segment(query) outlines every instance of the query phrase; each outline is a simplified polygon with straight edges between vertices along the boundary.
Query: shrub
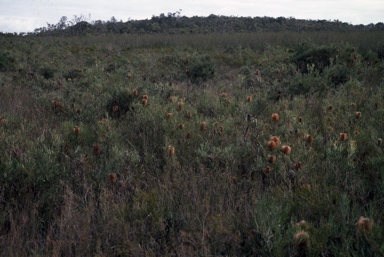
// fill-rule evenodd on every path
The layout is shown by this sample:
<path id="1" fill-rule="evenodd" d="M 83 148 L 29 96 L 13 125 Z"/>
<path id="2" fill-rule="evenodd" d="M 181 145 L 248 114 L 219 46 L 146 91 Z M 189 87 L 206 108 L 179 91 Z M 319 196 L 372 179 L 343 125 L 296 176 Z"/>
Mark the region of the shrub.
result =
<path id="1" fill-rule="evenodd" d="M 308 67 L 313 64 L 316 70 L 322 73 L 325 68 L 331 66 L 331 59 L 336 57 L 337 51 L 336 47 L 328 46 L 314 46 L 305 44 L 301 44 L 296 50 L 292 58 L 292 62 L 296 64 L 299 69 L 302 73 L 307 73 L 310 71 Z"/>
<path id="2" fill-rule="evenodd" d="M 40 69 L 40 73 L 45 79 L 49 79 L 54 77 L 55 70 L 53 68 L 49 67 L 43 67 Z"/>
<path id="3" fill-rule="evenodd" d="M 13 64 L 15 60 L 8 54 L 10 53 L 3 51 L 5 52 L 0 52 L 0 71 L 4 71 L 9 69 Z"/>
<path id="4" fill-rule="evenodd" d="M 122 90 L 114 93 L 113 94 L 111 98 L 108 102 L 106 106 L 107 111 L 110 117 L 115 118 L 119 118 L 130 110 L 132 110 L 132 104 L 135 98 L 139 98 L 137 96 L 133 96 L 131 93 L 126 90 Z"/>
<path id="5" fill-rule="evenodd" d="M 192 82 L 197 84 L 208 81 L 209 80 L 213 78 L 215 73 L 214 64 L 210 56 L 208 55 L 201 55 L 203 56 L 198 56 L 191 60 L 189 69 L 190 73 L 190 77 Z"/>

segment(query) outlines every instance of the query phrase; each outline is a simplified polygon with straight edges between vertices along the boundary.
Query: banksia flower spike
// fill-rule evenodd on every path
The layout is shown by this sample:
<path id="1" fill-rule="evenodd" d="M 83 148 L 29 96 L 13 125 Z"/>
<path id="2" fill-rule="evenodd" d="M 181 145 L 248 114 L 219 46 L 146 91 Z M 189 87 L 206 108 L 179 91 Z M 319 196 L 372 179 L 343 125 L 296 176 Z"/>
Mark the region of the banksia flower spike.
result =
<path id="1" fill-rule="evenodd" d="M 207 126 L 207 123 L 206 122 L 202 122 L 200 128 L 201 131 L 205 131 Z"/>
<path id="2" fill-rule="evenodd" d="M 117 112 L 119 110 L 119 106 L 118 105 L 114 105 L 112 108 L 113 112 Z"/>
<path id="3" fill-rule="evenodd" d="M 361 118 L 361 112 L 355 112 L 355 116 L 357 119 Z"/>
<path id="4" fill-rule="evenodd" d="M 1 118 L 1 122 L 0 120 L 2 126 L 6 126 L 7 124 L 7 120 L 5 118 Z"/>
<path id="5" fill-rule="evenodd" d="M 270 150 L 273 150 L 278 146 L 276 142 L 272 140 L 271 140 L 267 142 L 267 145 Z"/>
<path id="6" fill-rule="evenodd" d="M 148 95 L 142 95 L 142 97 L 140 98 L 148 100 Z"/>
<path id="7" fill-rule="evenodd" d="M 168 146 L 168 155 L 170 156 L 174 156 L 175 152 L 175 147 L 171 146 Z"/>
<path id="8" fill-rule="evenodd" d="M 51 103 L 52 108 L 56 109 L 60 109 L 62 106 L 62 104 L 61 103 L 56 101 L 57 100 L 52 100 Z"/>
<path id="9" fill-rule="evenodd" d="M 78 136 L 80 133 L 80 128 L 77 126 L 75 126 L 72 130 L 75 135 Z"/>
<path id="10" fill-rule="evenodd" d="M 314 140 L 313 136 L 309 135 L 307 135 L 306 140 L 308 144 L 312 144 L 313 140 Z"/>
<path id="11" fill-rule="evenodd" d="M 289 155 L 291 152 L 291 147 L 286 145 L 283 145 L 281 149 L 281 151 L 285 154 Z"/>
<path id="12" fill-rule="evenodd" d="M 373 225 L 373 221 L 368 218 L 361 216 L 358 220 L 356 224 L 357 230 L 360 233 L 370 233 L 372 231 Z"/>
<path id="13" fill-rule="evenodd" d="M 228 94 L 224 92 L 222 94 L 221 92 L 221 97 L 226 98 Z"/>
<path id="14" fill-rule="evenodd" d="M 340 133 L 339 136 L 339 141 L 346 141 L 347 139 L 347 133 Z"/>
<path id="15" fill-rule="evenodd" d="M 99 144 L 94 144 L 93 147 L 93 153 L 95 156 L 99 156 L 101 153 L 101 145 Z"/>
<path id="16" fill-rule="evenodd" d="M 295 169 L 297 170 L 302 169 L 302 162 L 300 161 L 295 164 Z"/>
<path id="17" fill-rule="evenodd" d="M 273 121 L 277 122 L 278 120 L 279 122 L 279 115 L 277 113 L 273 113 L 271 116 Z"/>
<path id="18" fill-rule="evenodd" d="M 167 113 L 166 116 L 167 121 L 168 120 L 172 117 L 172 113 Z"/>
<path id="19" fill-rule="evenodd" d="M 115 173 L 110 173 L 109 176 L 109 181 L 111 184 L 115 184 L 117 181 L 117 174 Z"/>
<path id="20" fill-rule="evenodd" d="M 300 231 L 295 234 L 294 233 L 293 240 L 294 244 L 300 249 L 306 248 L 308 246 L 309 242 L 309 233 L 305 231 Z"/>
<path id="21" fill-rule="evenodd" d="M 333 105 L 330 105 L 326 108 L 330 111 L 332 111 L 334 109 Z"/>
<path id="22" fill-rule="evenodd" d="M 272 169 L 271 168 L 270 166 L 266 166 L 264 169 L 265 174 L 266 173 L 270 173 Z"/>
<path id="23" fill-rule="evenodd" d="M 304 231 L 309 229 L 309 225 L 305 220 L 301 220 L 300 222 L 296 224 L 297 227 L 303 230 L 304 230 Z"/>
<path id="24" fill-rule="evenodd" d="M 277 157 L 273 155 L 269 155 L 268 158 L 268 162 L 271 163 L 275 163 L 277 159 Z"/>
<path id="25" fill-rule="evenodd" d="M 179 111 L 183 110 L 183 108 L 184 104 L 181 102 L 179 102 L 178 105 L 178 109 Z"/>
<path id="26" fill-rule="evenodd" d="M 274 141 L 277 145 L 275 146 L 279 146 L 280 144 L 280 139 L 276 136 L 272 136 L 270 139 L 270 141 Z"/>
<path id="27" fill-rule="evenodd" d="M 191 112 L 187 112 L 185 116 L 187 119 L 192 119 L 192 113 Z"/>
<path id="28" fill-rule="evenodd" d="M 180 123 L 179 125 L 178 123 L 177 129 L 179 129 L 180 130 L 185 128 L 185 127 L 184 123 Z"/>
<path id="29" fill-rule="evenodd" d="M 147 106 L 148 100 L 146 99 L 142 99 L 142 104 L 145 108 Z"/>
<path id="30" fill-rule="evenodd" d="M 139 96 L 137 95 L 139 94 L 137 89 L 135 88 L 133 91 L 133 95 L 135 96 Z"/>
<path id="31" fill-rule="evenodd" d="M 380 138 L 378 138 L 378 143 L 377 141 L 378 146 L 381 146 L 382 144 L 382 139 Z"/>
<path id="32" fill-rule="evenodd" d="M 247 102 L 252 102 L 253 98 L 252 100 L 252 96 L 248 96 L 247 98 Z"/>

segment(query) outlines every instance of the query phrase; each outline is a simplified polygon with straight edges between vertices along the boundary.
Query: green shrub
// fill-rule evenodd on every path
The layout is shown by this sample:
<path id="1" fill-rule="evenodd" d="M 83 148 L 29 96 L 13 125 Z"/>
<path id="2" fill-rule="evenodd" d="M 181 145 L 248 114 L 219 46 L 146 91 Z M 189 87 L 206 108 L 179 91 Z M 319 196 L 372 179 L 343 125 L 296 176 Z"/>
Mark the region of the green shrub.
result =
<path id="1" fill-rule="evenodd" d="M 2 51 L 0 53 L 0 71 L 4 71 L 9 69 L 12 65 L 13 66 L 15 61 L 14 58 L 12 58 L 8 52 Z"/>
<path id="2" fill-rule="evenodd" d="M 132 104 L 135 99 L 139 99 L 136 97 L 131 93 L 126 90 L 122 90 L 120 91 L 114 92 L 111 98 L 107 103 L 106 108 L 106 110 L 111 118 L 119 118 L 126 113 L 131 110 L 132 110 Z"/>
<path id="3" fill-rule="evenodd" d="M 333 85 L 337 86 L 341 84 L 345 84 L 350 78 L 352 74 L 351 73 L 351 69 L 346 66 L 347 65 L 341 64 L 337 64 L 327 69 L 326 74 L 326 75 Z"/>
<path id="4" fill-rule="evenodd" d="M 192 59 L 191 58 L 189 70 L 190 74 L 190 78 L 192 82 L 197 84 L 208 81 L 209 80 L 213 78 L 215 74 L 215 70 L 214 65 L 212 58 L 208 55 L 201 55 L 203 56 L 198 56 Z"/>
<path id="5" fill-rule="evenodd" d="M 338 50 L 332 46 L 314 46 L 306 44 L 302 44 L 297 48 L 292 57 L 292 62 L 296 64 L 299 69 L 302 73 L 308 73 L 309 71 L 308 67 L 309 67 L 313 64 L 315 69 L 322 73 L 324 69 L 332 64 L 331 60 L 335 58 Z"/>
<path id="6" fill-rule="evenodd" d="M 55 70 L 53 68 L 49 67 L 43 67 L 40 69 L 40 73 L 45 79 L 49 79 L 54 77 Z"/>

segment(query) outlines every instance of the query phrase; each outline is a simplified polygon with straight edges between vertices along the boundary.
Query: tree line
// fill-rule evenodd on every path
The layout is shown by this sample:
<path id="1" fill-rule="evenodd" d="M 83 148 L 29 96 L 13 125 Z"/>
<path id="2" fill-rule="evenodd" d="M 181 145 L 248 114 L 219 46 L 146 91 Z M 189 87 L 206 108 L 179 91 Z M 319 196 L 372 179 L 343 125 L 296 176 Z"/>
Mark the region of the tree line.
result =
<path id="1" fill-rule="evenodd" d="M 70 20 L 64 15 L 57 24 L 49 24 L 48 22 L 46 27 L 37 28 L 32 32 L 20 34 L 25 35 L 56 36 L 93 35 L 118 34 L 183 34 L 216 33 L 253 32 L 267 32 L 290 31 L 302 32 L 315 31 L 334 31 L 338 32 L 359 31 L 384 30 L 384 23 L 380 22 L 376 24 L 361 25 L 355 25 L 337 20 L 310 20 L 280 17 L 248 17 L 226 16 L 216 15 L 212 14 L 206 17 L 196 16 L 191 17 L 181 16 L 180 11 L 174 12 L 169 12 L 167 15 L 163 13 L 150 19 L 119 21 L 114 17 L 107 21 L 96 20 L 92 21 L 90 17 L 85 15 L 75 16 Z"/>

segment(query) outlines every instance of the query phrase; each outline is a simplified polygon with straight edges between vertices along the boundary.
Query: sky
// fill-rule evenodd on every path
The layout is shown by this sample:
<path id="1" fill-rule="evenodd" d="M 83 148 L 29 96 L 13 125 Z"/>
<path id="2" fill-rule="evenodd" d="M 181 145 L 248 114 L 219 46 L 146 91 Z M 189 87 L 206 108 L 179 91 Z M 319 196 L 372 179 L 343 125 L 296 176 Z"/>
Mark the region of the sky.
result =
<path id="1" fill-rule="evenodd" d="M 262 0 L 187 0 L 171 0 L 165 1 L 145 0 L 29 0 L 0 0 L 0 32 L 33 32 L 35 28 L 46 27 L 47 23 L 57 24 L 61 17 L 65 16 L 71 21 L 75 15 L 89 17 L 91 21 L 96 20 L 109 21 L 113 16 L 119 21 L 150 19 L 153 16 L 158 16 L 163 12 L 166 16 L 169 12 L 174 13 L 180 10 L 180 15 L 189 17 L 196 16 L 208 16 L 212 14 L 216 15 L 246 17 L 292 17 L 297 19 L 326 20 L 337 20 L 357 25 L 384 22 L 384 0 Z"/>

